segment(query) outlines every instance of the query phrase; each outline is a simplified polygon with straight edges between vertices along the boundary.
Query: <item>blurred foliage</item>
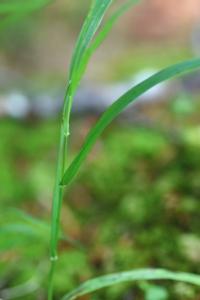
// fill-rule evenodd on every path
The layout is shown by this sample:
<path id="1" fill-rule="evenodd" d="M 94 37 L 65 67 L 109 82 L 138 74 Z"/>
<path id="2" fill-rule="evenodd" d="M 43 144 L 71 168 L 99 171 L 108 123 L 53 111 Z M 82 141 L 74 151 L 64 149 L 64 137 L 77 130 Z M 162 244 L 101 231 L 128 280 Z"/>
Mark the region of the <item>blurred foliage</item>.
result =
<path id="1" fill-rule="evenodd" d="M 139 72 L 142 70 L 158 70 L 170 65 L 174 63 L 180 62 L 188 59 L 188 57 L 191 57 L 191 49 L 186 45 L 181 45 L 173 43 L 174 42 L 168 43 L 166 42 L 164 46 L 165 51 L 163 51 L 163 43 L 158 42 L 156 43 L 151 42 L 147 43 L 137 43 L 124 49 L 124 51 L 120 54 L 120 58 L 114 55 L 112 60 L 111 58 L 111 64 L 104 74 L 107 79 L 109 75 L 114 80 L 120 80 L 124 78 L 129 77 L 135 73 Z"/>
<path id="2" fill-rule="evenodd" d="M 62 218 L 63 233 L 78 241 L 81 246 L 81 250 L 72 245 L 68 240 L 62 239 L 59 244 L 60 256 L 55 284 L 58 297 L 87 278 L 111 272 L 146 267 L 160 267 L 189 272 L 200 272 L 199 262 L 200 234 L 199 209 L 200 183 L 199 129 L 197 125 L 183 126 L 177 131 L 170 127 L 155 129 L 131 124 L 122 126 L 115 123 L 97 144 L 76 182 L 67 190 Z M 0 146 L 0 183 L 1 214 L 0 245 L 1 252 L 0 271 L 2 289 L 24 282 L 34 276 L 42 283 L 39 291 L 32 295 L 20 298 L 25 300 L 38 299 L 44 294 L 48 264 L 49 215 L 53 182 L 58 134 L 57 120 L 41 121 L 31 120 L 25 123 L 2 119 L 0 126 L 1 141 Z M 144 299 L 144 293 L 146 300 L 183 299 L 194 300 L 198 299 L 198 291 L 190 285 L 177 283 L 144 284 L 127 284 L 114 287 L 91 296 L 94 299 Z M 180 108 L 180 98 L 176 98 L 178 102 L 172 110 L 175 122 L 184 121 L 186 113 L 193 114 L 195 110 Z M 80 139 L 79 120 L 74 120 L 73 125 L 76 138 L 72 142 L 73 153 L 76 149 Z M 10 208 L 15 207 L 35 217 L 31 217 Z M 177 119 L 177 107 L 180 114 Z"/>

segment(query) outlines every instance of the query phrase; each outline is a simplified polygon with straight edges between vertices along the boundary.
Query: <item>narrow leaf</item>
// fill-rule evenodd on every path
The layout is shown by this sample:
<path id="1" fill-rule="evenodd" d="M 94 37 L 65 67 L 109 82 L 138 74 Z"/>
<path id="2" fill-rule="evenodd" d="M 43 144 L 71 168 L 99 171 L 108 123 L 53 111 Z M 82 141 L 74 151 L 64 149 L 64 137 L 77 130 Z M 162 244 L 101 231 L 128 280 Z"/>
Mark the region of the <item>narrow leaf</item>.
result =
<path id="1" fill-rule="evenodd" d="M 78 71 L 76 75 L 76 84 L 78 85 L 84 73 L 90 59 L 93 54 L 99 47 L 107 37 L 109 33 L 121 15 L 122 15 L 127 11 L 135 4 L 139 2 L 139 0 L 129 0 L 118 8 L 111 16 L 108 20 L 103 26 L 101 30 L 97 35 L 94 40 L 89 47 L 85 52 L 80 63 L 80 66 Z"/>
<path id="2" fill-rule="evenodd" d="M 102 276 L 88 281 L 79 286 L 79 287 L 68 294 L 67 294 L 60 300 L 72 300 L 84 295 L 98 290 L 103 288 L 108 287 L 125 282 L 144 280 L 165 280 L 180 281 L 191 284 L 195 285 L 200 286 L 200 276 L 198 275 L 188 273 L 174 272 L 162 269 L 141 269 L 139 270 L 131 271 Z"/>
<path id="3" fill-rule="evenodd" d="M 75 91 L 77 87 L 78 83 L 76 78 L 78 70 L 80 66 L 81 61 L 84 55 L 99 27 L 106 12 L 110 6 L 112 4 L 113 0 L 94 0 L 92 3 L 91 8 L 86 19 L 84 23 L 81 31 L 78 38 L 72 58 L 70 68 L 69 80 L 71 81 L 73 91 Z"/>
<path id="4" fill-rule="evenodd" d="M 162 82 L 181 75 L 194 70 L 200 68 L 200 59 L 194 59 L 192 60 L 186 61 L 169 67 L 157 73 L 134 87 L 122 96 L 108 108 L 96 124 L 91 130 L 86 138 L 84 143 L 79 153 L 72 162 L 66 171 L 63 178 L 61 185 L 68 185 L 74 178 L 85 159 L 98 138 L 104 130 L 112 121 L 115 118 L 131 103 L 144 93 L 152 88 Z"/>

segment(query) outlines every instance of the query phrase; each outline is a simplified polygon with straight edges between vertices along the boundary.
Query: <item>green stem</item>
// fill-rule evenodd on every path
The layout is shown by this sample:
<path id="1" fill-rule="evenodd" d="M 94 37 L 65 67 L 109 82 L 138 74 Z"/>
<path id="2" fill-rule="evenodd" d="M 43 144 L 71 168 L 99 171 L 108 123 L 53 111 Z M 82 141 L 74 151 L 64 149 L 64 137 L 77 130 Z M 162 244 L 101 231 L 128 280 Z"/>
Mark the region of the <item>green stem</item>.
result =
<path id="1" fill-rule="evenodd" d="M 55 265 L 56 261 L 51 261 L 50 269 L 49 273 L 49 277 L 48 282 L 49 283 L 48 288 L 48 300 L 51 299 L 53 299 L 53 282 L 55 269 L 56 263 Z"/>
<path id="2" fill-rule="evenodd" d="M 67 147 L 68 146 L 69 130 L 70 116 L 72 101 L 71 89 L 69 84 L 64 99 L 64 104 L 63 111 L 61 128 L 60 133 L 60 137 L 58 153 L 57 167 L 53 197 L 52 209 L 51 218 L 51 229 L 50 252 L 50 259 L 51 263 L 50 267 L 48 285 L 48 300 L 53 300 L 53 286 L 56 263 L 58 259 L 58 242 L 59 238 L 60 218 L 62 204 L 63 196 L 63 188 L 60 184 L 63 177 L 66 165 Z"/>

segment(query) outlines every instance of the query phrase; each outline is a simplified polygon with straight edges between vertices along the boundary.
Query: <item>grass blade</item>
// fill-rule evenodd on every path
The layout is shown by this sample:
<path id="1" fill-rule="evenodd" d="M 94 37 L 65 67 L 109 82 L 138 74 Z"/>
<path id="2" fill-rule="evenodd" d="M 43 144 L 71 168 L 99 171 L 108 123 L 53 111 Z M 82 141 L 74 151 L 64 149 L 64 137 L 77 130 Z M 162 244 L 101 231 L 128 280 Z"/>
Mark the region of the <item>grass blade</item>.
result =
<path id="1" fill-rule="evenodd" d="M 73 92 L 75 91 L 79 83 L 77 74 L 83 57 L 84 57 L 85 53 L 89 46 L 93 38 L 100 26 L 103 18 L 108 9 L 114 0 L 94 0 L 92 3 L 91 8 L 86 19 L 84 23 L 81 31 L 78 38 L 72 58 L 70 67 L 69 80 L 70 80 L 72 85 L 71 88 Z"/>
<path id="2" fill-rule="evenodd" d="M 108 20 L 103 26 L 101 30 L 97 35 L 92 43 L 85 52 L 80 63 L 80 66 L 78 71 L 76 75 L 76 85 L 78 85 L 84 73 L 90 59 L 93 54 L 99 47 L 107 37 L 114 25 L 117 21 L 121 15 L 122 15 L 127 11 L 135 4 L 139 2 L 139 0 L 129 0 L 118 8 L 111 16 Z"/>
<path id="3" fill-rule="evenodd" d="M 121 283 L 133 281 L 146 280 L 166 280 L 179 281 L 195 285 L 200 286 L 200 276 L 198 275 L 188 273 L 174 272 L 162 269 L 138 269 L 140 270 L 130 271 L 107 275 L 96 278 L 88 281 L 79 286 L 78 288 L 66 295 L 60 300 L 72 300 L 84 295 L 98 290 L 103 288 L 112 286 Z"/>
<path id="4" fill-rule="evenodd" d="M 74 178 L 85 159 L 98 138 L 104 130 L 112 121 L 115 118 L 131 103 L 144 93 L 152 88 L 162 82 L 181 75 L 194 70 L 200 68 L 200 59 L 195 59 L 187 61 L 169 67 L 159 72 L 137 85 L 131 89 L 110 106 L 91 130 L 86 138 L 84 143 L 79 153 L 72 162 L 66 171 L 62 180 L 61 185 L 68 185 Z"/>
<path id="5" fill-rule="evenodd" d="M 98 29 L 107 10 L 111 4 L 112 4 L 113 0 L 93 0 L 91 7 L 85 21 L 83 25 L 76 44 L 73 54 L 71 62 L 70 71 L 71 78 L 73 73 L 76 70 L 81 60 L 81 59 L 93 38 Z"/>
<path id="6" fill-rule="evenodd" d="M 78 69 L 77 68 L 77 67 L 85 51 L 88 47 L 99 27 L 106 12 L 114 0 L 93 0 L 92 4 L 87 17 L 83 25 L 76 44 L 71 63 L 70 74 L 72 75 L 73 71 Z"/>

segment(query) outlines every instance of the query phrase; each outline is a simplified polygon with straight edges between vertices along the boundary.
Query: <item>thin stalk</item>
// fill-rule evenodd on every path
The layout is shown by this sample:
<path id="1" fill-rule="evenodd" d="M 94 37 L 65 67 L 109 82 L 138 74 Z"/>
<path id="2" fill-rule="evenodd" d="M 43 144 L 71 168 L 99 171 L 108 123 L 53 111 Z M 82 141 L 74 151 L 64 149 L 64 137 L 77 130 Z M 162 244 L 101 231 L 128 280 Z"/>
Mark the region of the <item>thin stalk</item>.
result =
<path id="1" fill-rule="evenodd" d="M 67 152 L 69 135 L 70 111 L 71 113 L 72 97 L 70 82 L 67 88 L 66 93 L 64 99 L 64 103 L 60 133 L 60 137 L 58 153 L 57 166 L 55 182 L 53 197 L 51 217 L 51 228 L 50 251 L 50 259 L 51 263 L 50 267 L 48 285 L 48 300 L 53 300 L 53 286 L 56 263 L 58 259 L 58 245 L 60 222 L 60 218 L 63 196 L 63 188 L 60 184 L 63 177 L 66 165 Z"/>

